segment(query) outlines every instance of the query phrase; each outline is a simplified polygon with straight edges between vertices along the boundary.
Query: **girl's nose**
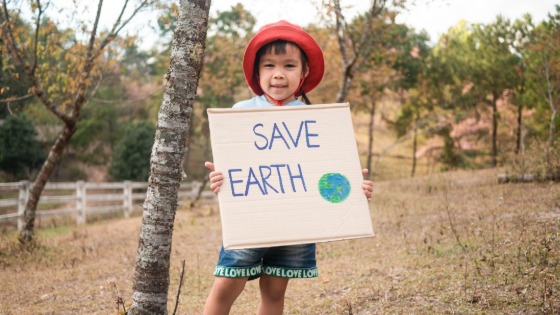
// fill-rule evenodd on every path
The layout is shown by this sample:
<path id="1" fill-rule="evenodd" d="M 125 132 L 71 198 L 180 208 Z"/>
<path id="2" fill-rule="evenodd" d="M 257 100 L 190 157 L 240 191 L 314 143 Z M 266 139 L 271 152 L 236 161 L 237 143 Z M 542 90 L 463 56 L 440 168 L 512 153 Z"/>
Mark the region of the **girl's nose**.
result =
<path id="1" fill-rule="evenodd" d="M 282 71 L 276 71 L 273 76 L 275 80 L 276 79 L 283 79 L 284 77 L 284 75 Z"/>

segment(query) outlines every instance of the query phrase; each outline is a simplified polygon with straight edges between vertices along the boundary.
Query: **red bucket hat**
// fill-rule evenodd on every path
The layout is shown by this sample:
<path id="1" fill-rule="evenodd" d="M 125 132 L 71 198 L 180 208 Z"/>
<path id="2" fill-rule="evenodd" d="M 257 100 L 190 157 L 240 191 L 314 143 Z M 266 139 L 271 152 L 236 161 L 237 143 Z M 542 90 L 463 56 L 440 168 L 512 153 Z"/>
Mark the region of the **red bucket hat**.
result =
<path id="1" fill-rule="evenodd" d="M 324 72 L 324 60 L 322 50 L 314 39 L 299 26 L 283 20 L 273 23 L 262 26 L 248 44 L 245 51 L 243 59 L 243 69 L 246 81 L 253 92 L 259 96 L 265 94 L 260 86 L 259 81 L 254 74 L 254 64 L 256 55 L 260 48 L 271 42 L 278 40 L 284 40 L 296 44 L 305 54 L 308 60 L 309 74 L 305 79 L 301 88 L 305 94 L 317 86 L 322 79 Z M 299 97 L 302 93 L 298 90 L 295 95 Z"/>

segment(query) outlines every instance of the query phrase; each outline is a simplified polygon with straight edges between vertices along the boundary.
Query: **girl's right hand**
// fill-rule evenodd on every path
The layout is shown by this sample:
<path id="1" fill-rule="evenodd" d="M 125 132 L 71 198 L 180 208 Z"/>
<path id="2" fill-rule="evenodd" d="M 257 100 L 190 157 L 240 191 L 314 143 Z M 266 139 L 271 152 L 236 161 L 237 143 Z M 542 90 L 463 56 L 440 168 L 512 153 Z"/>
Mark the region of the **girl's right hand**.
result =
<path id="1" fill-rule="evenodd" d="M 222 173 L 218 171 L 215 171 L 215 168 L 213 163 L 208 161 L 203 165 L 211 171 L 209 175 L 210 183 L 210 189 L 211 189 L 217 194 L 220 190 L 224 178 Z"/>

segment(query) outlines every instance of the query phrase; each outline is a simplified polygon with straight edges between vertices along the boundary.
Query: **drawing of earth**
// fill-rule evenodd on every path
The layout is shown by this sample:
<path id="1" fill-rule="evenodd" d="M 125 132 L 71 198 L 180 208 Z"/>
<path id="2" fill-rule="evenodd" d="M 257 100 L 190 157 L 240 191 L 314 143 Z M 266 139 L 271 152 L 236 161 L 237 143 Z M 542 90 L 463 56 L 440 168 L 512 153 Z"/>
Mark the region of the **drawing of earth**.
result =
<path id="1" fill-rule="evenodd" d="M 343 175 L 338 173 L 325 173 L 320 179 L 318 183 L 320 193 L 323 198 L 328 201 L 332 203 L 339 203 L 345 200 L 348 196 L 350 192 L 351 188 L 349 180 Z"/>

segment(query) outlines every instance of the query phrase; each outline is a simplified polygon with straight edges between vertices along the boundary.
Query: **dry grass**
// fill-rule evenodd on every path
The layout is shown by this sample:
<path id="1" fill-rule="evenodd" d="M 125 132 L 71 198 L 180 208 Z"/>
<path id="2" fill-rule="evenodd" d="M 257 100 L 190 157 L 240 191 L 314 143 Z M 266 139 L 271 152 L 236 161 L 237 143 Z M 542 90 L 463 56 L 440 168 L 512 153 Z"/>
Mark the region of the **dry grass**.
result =
<path id="1" fill-rule="evenodd" d="M 295 280 L 289 284 L 285 314 L 560 314 L 560 184 L 496 184 L 497 170 L 449 173 L 427 177 L 378 182 L 371 208 L 376 238 L 318 244 L 319 279 Z M 14 235 L 4 235 L 0 240 L 0 314 L 117 314 L 117 288 L 125 303 L 130 301 L 138 234 L 141 218 L 118 219 L 91 224 L 84 228 L 46 230 L 40 234 L 40 245 L 34 252 L 22 252 L 16 249 Z M 173 306 L 179 280 L 181 261 L 186 260 L 185 280 L 178 310 L 179 314 L 200 314 L 213 280 L 212 274 L 221 241 L 219 216 L 216 208 L 207 207 L 179 211 L 174 231 L 169 308 Z M 250 282 L 232 310 L 232 314 L 254 314 L 258 300 L 258 282 Z"/>

